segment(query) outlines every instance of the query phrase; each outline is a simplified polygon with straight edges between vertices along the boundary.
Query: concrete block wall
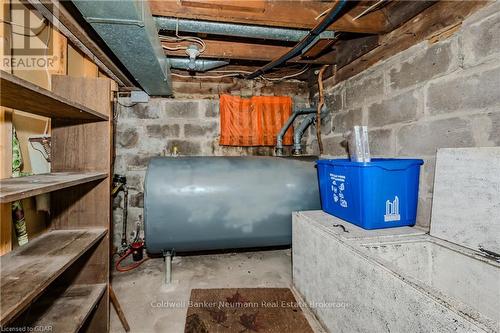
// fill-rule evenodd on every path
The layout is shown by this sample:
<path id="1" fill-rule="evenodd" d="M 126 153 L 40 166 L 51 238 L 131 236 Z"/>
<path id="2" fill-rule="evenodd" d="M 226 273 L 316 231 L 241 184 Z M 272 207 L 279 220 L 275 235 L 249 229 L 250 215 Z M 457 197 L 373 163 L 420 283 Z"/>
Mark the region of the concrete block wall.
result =
<path id="1" fill-rule="evenodd" d="M 325 154 L 336 156 L 346 156 L 344 133 L 354 125 L 369 125 L 372 155 L 384 157 L 414 157 L 423 158 L 425 162 L 421 176 L 419 200 L 418 225 L 429 227 L 433 185 L 436 149 L 447 147 L 500 146 L 500 2 L 495 2 L 472 15 L 464 21 L 459 31 L 449 38 L 433 44 L 422 42 L 392 57 L 345 81 L 333 86 L 326 81 L 325 100 L 332 113 L 324 122 L 322 129 Z M 305 141 L 309 153 L 317 153 L 315 128 L 311 127 Z"/>

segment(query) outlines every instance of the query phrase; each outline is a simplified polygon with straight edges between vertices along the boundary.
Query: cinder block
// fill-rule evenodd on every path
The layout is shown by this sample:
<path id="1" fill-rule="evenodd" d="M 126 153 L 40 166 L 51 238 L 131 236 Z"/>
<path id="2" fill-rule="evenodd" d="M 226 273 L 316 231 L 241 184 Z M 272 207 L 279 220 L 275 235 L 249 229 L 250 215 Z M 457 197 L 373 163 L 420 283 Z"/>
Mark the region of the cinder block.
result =
<path id="1" fill-rule="evenodd" d="M 327 135 L 331 133 L 332 131 L 332 113 L 330 112 L 321 118 L 321 134 L 323 135 Z M 304 134 L 304 136 L 306 135 L 308 131 L 307 130 Z"/>
<path id="2" fill-rule="evenodd" d="M 425 164 L 421 167 L 420 184 L 419 193 L 424 196 L 428 195 L 432 195 L 433 192 L 434 182 L 435 167 L 436 161 L 435 157 L 430 157 L 426 158 L 423 158 Z"/>
<path id="3" fill-rule="evenodd" d="M 495 112 L 490 112 L 476 115 L 471 117 L 472 125 L 472 129 L 476 145 L 477 146 L 485 147 L 490 146 L 500 146 L 500 108 Z"/>
<path id="4" fill-rule="evenodd" d="M 127 170 L 144 170 L 146 169 L 148 164 L 151 157 L 156 156 L 152 154 L 127 154 L 126 153 L 125 158 L 127 165 Z"/>
<path id="5" fill-rule="evenodd" d="M 362 73 L 348 80 L 345 85 L 345 106 L 349 108 L 358 105 L 363 105 L 367 101 L 371 99 L 376 98 L 384 94 L 384 88 L 383 71 L 380 70 L 374 73 L 366 74 Z"/>
<path id="6" fill-rule="evenodd" d="M 452 118 L 448 119 L 443 119 L 427 122 L 423 122 L 406 125 L 401 127 L 397 135 L 398 151 L 399 155 L 416 157 L 421 156 L 434 156 L 438 147 L 439 148 L 470 147 L 475 145 L 471 130 L 470 122 L 465 119 L 457 118 Z"/>
<path id="7" fill-rule="evenodd" d="M 200 108 L 202 115 L 204 109 L 204 113 L 205 117 L 210 118 L 218 118 L 220 114 L 220 111 L 219 106 L 220 108 L 219 100 L 213 99 L 211 99 L 207 100 L 203 100 L 200 104 Z"/>
<path id="8" fill-rule="evenodd" d="M 343 108 L 344 103 L 343 102 L 343 89 L 341 84 L 339 84 L 334 87 L 324 92 L 325 105 L 329 112 L 331 113 L 335 113 L 341 111 Z"/>
<path id="9" fill-rule="evenodd" d="M 177 147 L 179 155 L 199 155 L 201 151 L 201 146 L 200 142 L 191 141 L 185 140 L 179 140 L 175 139 L 173 140 L 168 140 L 167 146 L 166 148 L 168 152 L 172 151 L 174 147 Z"/>
<path id="10" fill-rule="evenodd" d="M 323 138 L 322 139 L 324 150 L 324 155 L 330 155 L 340 157 L 347 157 L 347 144 L 345 138 L 341 136 L 331 136 L 333 137 Z M 317 149 L 317 141 L 313 140 L 311 144 L 315 152 Z"/>
<path id="11" fill-rule="evenodd" d="M 420 104 L 418 100 L 422 98 L 420 91 L 415 90 L 409 91 L 394 97 L 389 98 L 373 104 L 368 107 L 368 126 L 373 127 L 377 127 L 404 122 L 409 122 L 417 119 L 419 115 L 419 108 Z"/>
<path id="12" fill-rule="evenodd" d="M 145 172 L 137 172 L 132 174 L 130 172 L 126 174 L 127 180 L 127 184 L 128 188 L 139 192 L 143 192 L 144 190 L 144 184 Z"/>
<path id="13" fill-rule="evenodd" d="M 129 195 L 129 206 L 132 207 L 143 208 L 144 206 L 144 193 L 142 192 L 137 192 L 139 193 L 134 193 Z"/>
<path id="14" fill-rule="evenodd" d="M 199 114 L 199 102 L 191 100 L 165 100 L 162 107 L 164 108 L 164 114 L 166 118 L 179 118 L 183 119 L 190 118 L 197 118 Z"/>
<path id="15" fill-rule="evenodd" d="M 211 134 L 216 132 L 218 127 L 218 123 L 214 122 L 209 122 L 211 123 L 201 124 L 185 124 L 184 127 L 184 136 L 187 138 L 198 136 L 204 136 L 208 134 Z"/>
<path id="16" fill-rule="evenodd" d="M 120 147 L 125 148 L 127 149 L 136 147 L 138 142 L 139 136 L 136 129 L 134 128 L 129 128 L 123 131 L 117 132 L 117 141 L 120 146 Z"/>
<path id="17" fill-rule="evenodd" d="M 472 66 L 494 58 L 500 61 L 500 2 L 496 1 L 488 7 L 480 11 L 476 15 L 465 22 L 462 27 L 463 35 L 462 34 L 464 61 L 465 66 Z M 483 12 L 491 15 L 482 16 Z"/>
<path id="18" fill-rule="evenodd" d="M 420 83 L 424 83 L 433 78 L 452 71 L 458 68 L 459 59 L 457 38 L 454 38 L 449 40 L 427 47 L 427 42 L 422 42 L 422 50 L 412 56 L 407 60 L 395 63 L 389 71 L 389 82 L 391 89 L 395 90 L 407 88 Z"/>
<path id="19" fill-rule="evenodd" d="M 147 119 L 155 119 L 159 118 L 159 109 L 157 105 L 157 101 L 155 104 L 155 99 L 151 99 L 149 103 L 139 103 L 132 107 L 128 107 L 120 106 L 120 117 L 126 118 Z"/>
<path id="20" fill-rule="evenodd" d="M 499 91 L 500 83 L 500 66 L 495 68 L 479 72 L 475 71 L 470 71 L 462 72 L 461 75 L 457 75 L 450 79 L 440 80 L 429 85 L 427 89 L 427 99 L 426 106 L 430 114 L 440 114 L 457 111 L 484 110 L 482 111 L 494 110 L 498 110 L 500 106 L 500 95 Z"/>
<path id="21" fill-rule="evenodd" d="M 333 114 L 332 125 L 333 131 L 335 134 L 342 135 L 349 131 L 355 125 L 363 125 L 363 117 L 361 108 L 355 108 L 344 112 Z"/>
<path id="22" fill-rule="evenodd" d="M 394 157 L 393 138 L 393 129 L 379 129 L 375 130 L 369 130 L 369 138 L 370 152 L 373 157 L 377 156 L 380 157 Z"/>
<path id="23" fill-rule="evenodd" d="M 418 203 L 417 214 L 416 223 L 417 225 L 426 228 L 430 227 L 431 219 L 432 201 L 432 197 L 422 196 L 421 195 L 418 199 Z"/>
<path id="24" fill-rule="evenodd" d="M 166 125 L 154 124 L 152 125 L 147 125 L 146 128 L 147 136 L 150 138 L 156 138 L 175 137 L 179 137 L 180 129 L 180 128 L 179 124 L 168 124 Z"/>

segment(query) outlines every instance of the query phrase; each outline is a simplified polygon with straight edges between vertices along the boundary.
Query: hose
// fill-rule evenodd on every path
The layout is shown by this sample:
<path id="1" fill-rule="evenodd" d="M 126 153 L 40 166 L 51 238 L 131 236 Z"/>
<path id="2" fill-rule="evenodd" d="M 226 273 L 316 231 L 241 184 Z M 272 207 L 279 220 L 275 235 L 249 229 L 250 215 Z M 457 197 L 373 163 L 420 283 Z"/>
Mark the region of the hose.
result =
<path id="1" fill-rule="evenodd" d="M 139 261 L 133 263 L 127 266 L 120 266 L 121 262 L 131 254 L 135 251 L 131 248 L 130 248 L 116 261 L 115 265 L 115 269 L 120 272 L 126 272 L 136 268 L 146 261 L 150 259 L 147 257 Z"/>
<path id="2" fill-rule="evenodd" d="M 337 17 L 346 4 L 347 0 L 340 0 L 336 7 L 331 9 L 321 22 L 314 27 L 299 43 L 289 51 L 277 59 L 272 61 L 264 66 L 245 76 L 245 79 L 253 79 L 262 75 L 276 67 L 281 65 L 285 63 L 289 60 L 301 54 L 302 50 L 313 42 L 317 36 L 321 34 L 327 28 L 337 19 Z"/>

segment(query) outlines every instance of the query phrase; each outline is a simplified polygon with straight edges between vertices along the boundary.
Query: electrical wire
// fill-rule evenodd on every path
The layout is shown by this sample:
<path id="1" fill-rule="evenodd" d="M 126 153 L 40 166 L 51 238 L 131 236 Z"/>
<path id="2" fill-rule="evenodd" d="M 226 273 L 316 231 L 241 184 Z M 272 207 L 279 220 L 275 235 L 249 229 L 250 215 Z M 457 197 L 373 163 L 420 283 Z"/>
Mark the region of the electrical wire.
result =
<path id="1" fill-rule="evenodd" d="M 204 79 L 202 78 L 211 79 L 215 79 L 228 77 L 232 77 L 241 76 L 241 74 L 235 73 L 231 74 L 219 75 L 208 75 L 196 76 L 186 75 L 175 73 L 171 73 L 172 76 L 183 78 L 193 78 Z"/>
<path id="2" fill-rule="evenodd" d="M 206 44 L 201 38 L 189 36 L 180 36 L 178 31 L 179 27 L 179 21 L 177 18 L 176 28 L 176 32 L 175 30 L 176 37 L 164 36 L 160 36 L 160 40 L 162 40 L 168 42 L 181 42 L 185 41 L 200 44 L 202 48 L 199 51 L 199 53 L 203 53 L 206 49 Z M 170 47 L 163 45 L 162 44 L 162 48 L 171 51 L 183 50 L 187 50 L 189 46 L 181 46 L 179 45 L 174 47 Z"/>
<path id="3" fill-rule="evenodd" d="M 274 78 L 265 77 L 264 75 L 258 76 L 261 78 L 267 81 L 280 81 L 298 76 L 304 73 L 308 70 L 310 66 L 306 65 L 303 69 L 298 72 L 280 77 Z"/>
<path id="4" fill-rule="evenodd" d="M 133 103 L 128 105 L 120 103 L 118 100 L 119 99 L 116 99 L 116 103 L 123 107 L 124 107 L 128 108 L 133 107 L 139 103 Z"/>
<path id="5" fill-rule="evenodd" d="M 252 73 L 249 71 L 229 71 L 219 70 L 217 71 L 215 70 L 210 72 L 219 73 L 229 73 L 222 75 L 206 75 L 194 76 L 175 73 L 171 73 L 172 76 L 184 78 L 213 79 L 223 78 L 230 77 L 237 77 L 243 74 Z M 258 78 L 268 81 L 275 82 L 298 76 L 306 72 L 311 66 L 307 65 L 298 72 L 280 77 L 267 77 L 263 75 L 259 76 Z"/>
<path id="6" fill-rule="evenodd" d="M 46 19 L 44 18 L 43 17 L 39 26 L 35 28 L 28 27 L 24 25 L 20 24 L 14 22 L 1 19 L 0 20 L 1 23 L 4 23 L 13 26 L 20 27 L 26 30 L 29 29 L 39 31 L 34 34 L 31 34 L 19 33 L 12 30 L 11 33 L 27 37 L 35 37 L 39 35 L 44 29 L 46 27 L 45 22 L 46 24 Z"/>
<path id="7" fill-rule="evenodd" d="M 372 5 L 353 18 L 352 17 L 352 21 L 354 21 L 367 14 L 372 11 L 381 4 L 387 1 L 385 0 L 381 0 L 376 3 Z"/>

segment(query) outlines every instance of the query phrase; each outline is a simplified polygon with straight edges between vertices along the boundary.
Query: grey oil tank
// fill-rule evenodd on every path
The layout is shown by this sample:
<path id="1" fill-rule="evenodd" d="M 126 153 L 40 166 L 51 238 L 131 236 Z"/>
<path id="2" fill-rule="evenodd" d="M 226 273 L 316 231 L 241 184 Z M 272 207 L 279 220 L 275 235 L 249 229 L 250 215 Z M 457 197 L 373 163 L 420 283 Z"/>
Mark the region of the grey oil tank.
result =
<path id="1" fill-rule="evenodd" d="M 296 158 L 263 157 L 161 157 L 150 160 L 146 176 L 144 206 L 146 247 L 149 253 L 159 253 L 173 249 L 178 252 L 289 245 L 291 243 L 291 217 L 292 211 L 321 209 L 314 159 Z"/>

